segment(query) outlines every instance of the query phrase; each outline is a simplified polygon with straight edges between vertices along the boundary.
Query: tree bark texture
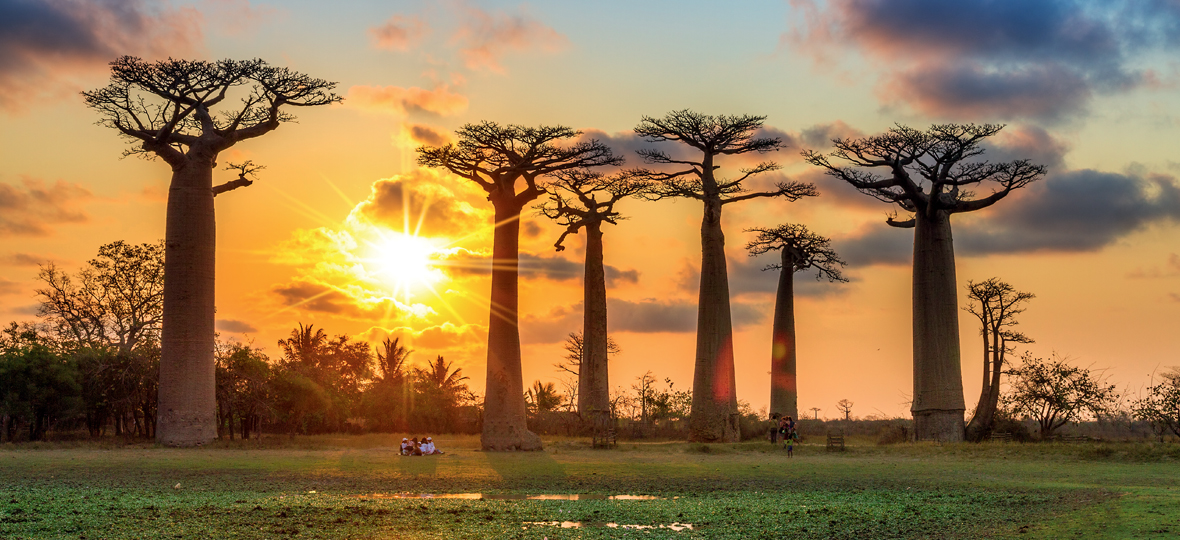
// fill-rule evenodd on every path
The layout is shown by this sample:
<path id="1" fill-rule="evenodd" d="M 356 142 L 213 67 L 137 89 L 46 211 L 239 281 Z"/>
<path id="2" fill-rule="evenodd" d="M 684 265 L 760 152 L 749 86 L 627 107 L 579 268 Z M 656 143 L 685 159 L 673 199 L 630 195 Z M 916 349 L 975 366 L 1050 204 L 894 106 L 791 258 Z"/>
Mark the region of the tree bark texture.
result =
<path id="1" fill-rule="evenodd" d="M 182 166 L 174 169 L 167 206 L 165 250 L 165 274 L 160 367 L 159 373 L 157 441 L 168 446 L 195 446 L 210 442 L 217 436 L 215 386 L 214 341 L 215 269 L 215 218 L 212 187 L 213 156 L 191 158 Z"/>
<path id="2" fill-rule="evenodd" d="M 721 202 L 716 200 L 706 200 L 701 230 L 702 246 L 702 260 L 698 312 L 696 352 L 692 406 L 690 424 L 690 440 L 702 442 L 733 442 L 739 439 L 738 419 L 732 335 L 732 326 L 723 233 L 721 227 Z"/>
<path id="3" fill-rule="evenodd" d="M 604 423 L 601 417 L 609 415 L 608 344 L 606 286 L 603 259 L 603 248 L 601 222 L 591 221 L 585 225 L 587 242 L 585 257 L 583 355 L 580 366 L 578 396 L 578 409 L 583 418 L 594 421 L 595 428 Z"/>
<path id="4" fill-rule="evenodd" d="M 783 249 L 782 254 L 782 268 L 779 278 L 772 329 L 772 343 L 770 401 L 770 412 L 798 419 L 796 356 L 796 338 L 793 299 L 793 281 L 794 269 L 789 250 Z"/>
<path id="5" fill-rule="evenodd" d="M 520 206 L 513 202 L 494 200 L 496 226 L 494 231 L 489 330 L 487 360 L 487 376 L 481 444 L 484 450 L 508 451 L 513 450 L 539 450 L 543 447 L 538 436 L 527 430 L 526 405 L 524 395 L 518 322 L 518 247 Z"/>
<path id="6" fill-rule="evenodd" d="M 964 439 L 964 402 L 960 361 L 957 295 L 953 246 L 949 213 L 937 211 L 931 216 L 917 212 L 914 242 L 913 281 L 913 317 L 914 385 L 912 412 L 914 419 L 915 437 L 919 440 L 960 441 Z"/>

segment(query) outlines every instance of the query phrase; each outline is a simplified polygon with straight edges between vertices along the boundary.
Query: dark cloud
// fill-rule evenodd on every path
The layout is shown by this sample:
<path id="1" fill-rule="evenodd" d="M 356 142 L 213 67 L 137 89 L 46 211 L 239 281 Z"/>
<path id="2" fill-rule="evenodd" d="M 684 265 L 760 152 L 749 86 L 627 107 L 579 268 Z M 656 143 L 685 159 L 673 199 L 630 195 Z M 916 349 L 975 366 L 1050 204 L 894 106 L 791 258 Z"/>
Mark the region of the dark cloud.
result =
<path id="1" fill-rule="evenodd" d="M 370 195 L 354 209 L 354 213 L 373 223 L 398 231 L 403 231 L 408 224 L 411 233 L 429 237 L 440 236 L 463 236 L 488 225 L 487 213 L 477 209 L 457 196 L 457 187 L 440 181 L 440 174 L 430 169 L 417 169 L 410 173 L 377 181 L 372 185 Z"/>
<path id="2" fill-rule="evenodd" d="M 818 62 L 827 62 L 832 51 L 851 46 L 883 69 L 879 94 L 887 103 L 900 102 L 933 116 L 975 119 L 1029 117 L 1054 120 L 1083 111 L 1094 95 L 1120 92 L 1151 84 L 1155 73 L 1136 64 L 1141 53 L 1178 46 L 1180 11 L 1174 2 L 1126 0 L 1099 3 L 1082 0 L 1048 0 L 1030 3 L 1022 0 L 965 0 L 953 3 L 936 0 L 833 0 L 820 9 L 814 1 L 793 2 L 803 15 L 801 26 L 784 38 L 814 56 Z"/>
<path id="3" fill-rule="evenodd" d="M 1086 169 L 1051 175 L 976 215 L 962 214 L 952 217 L 956 254 L 979 255 L 1044 251 L 1075 252 L 1099 250 L 1156 222 L 1180 222 L 1180 184 L 1175 177 L 1160 175 L 1139 176 L 1095 171 Z M 853 266 L 877 264 L 908 264 L 912 261 L 913 229 L 898 229 L 882 224 L 869 226 L 860 234 L 834 239 L 833 246 Z"/>
<path id="4" fill-rule="evenodd" d="M 259 330 L 254 326 L 244 321 L 228 319 L 217 319 L 215 322 L 215 329 L 232 333 L 255 333 Z"/>
<path id="5" fill-rule="evenodd" d="M 0 109 L 18 109 L 37 97 L 71 95 L 75 90 L 66 82 L 86 73 L 98 74 L 106 69 L 106 64 L 120 55 L 131 54 L 154 58 L 169 56 L 186 56 L 196 48 L 201 38 L 202 15 L 192 9 L 174 9 L 165 4 L 134 0 L 0 0 Z"/>
<path id="6" fill-rule="evenodd" d="M 1029 159 L 1032 163 L 1044 165 L 1050 173 L 1061 173 L 1064 169 L 1064 156 L 1071 150 L 1067 143 L 1055 137 L 1042 127 L 1029 125 L 1007 127 L 985 145 L 986 153 L 981 157 L 992 162 L 1006 162 L 1022 159 Z"/>
<path id="7" fill-rule="evenodd" d="M 560 256 L 539 255 L 521 251 L 518 262 L 520 277 L 524 279 L 542 279 L 557 281 L 581 280 L 584 273 L 584 263 L 570 260 Z M 486 255 L 465 251 L 460 251 L 446 259 L 446 267 L 455 275 L 491 275 L 492 259 Z M 611 288 L 627 283 L 636 284 L 640 275 L 637 270 L 631 269 L 624 270 L 610 265 L 604 265 L 607 286 Z"/>
<path id="8" fill-rule="evenodd" d="M 612 333 L 618 332 L 649 333 L 690 333 L 696 331 L 697 303 L 685 300 L 663 300 L 651 298 L 638 301 L 631 301 L 615 298 L 608 298 L 608 331 Z M 575 305 L 554 307 L 544 314 L 522 314 L 520 325 L 522 341 L 528 343 L 556 343 L 564 340 L 569 333 L 581 331 L 583 324 L 583 304 L 579 302 Z M 738 330 L 763 321 L 766 315 L 763 309 L 773 309 L 773 304 L 756 304 L 740 302 L 731 302 L 731 316 L 734 329 Z"/>
<path id="9" fill-rule="evenodd" d="M 21 286 L 19 282 L 14 281 L 1 277 L 0 278 L 0 295 L 8 295 L 17 293 L 21 290 Z"/>
<path id="10" fill-rule="evenodd" d="M 613 332 L 658 333 L 662 332 L 683 333 L 696 331 L 697 313 L 697 304 L 691 301 L 681 300 L 662 300 L 649 298 L 636 302 L 619 299 L 608 299 L 608 329 Z M 739 302 L 731 301 L 731 319 L 735 329 L 740 329 L 761 322 L 765 316 L 760 306 Z"/>
<path id="11" fill-rule="evenodd" d="M 524 221 L 521 225 L 521 234 L 527 238 L 535 238 L 541 235 L 545 231 L 542 227 L 534 221 Z"/>
<path id="12" fill-rule="evenodd" d="M 727 276 L 731 296 L 735 298 L 745 295 L 776 294 L 780 270 L 775 269 L 765 270 L 768 265 L 780 263 L 780 257 L 776 251 L 755 257 L 741 259 L 727 258 Z M 826 280 L 815 281 L 815 272 L 805 271 L 796 273 L 794 281 L 794 296 L 799 297 L 813 297 L 844 293 L 843 283 L 833 283 Z M 699 269 L 694 266 L 688 265 L 678 274 L 678 286 L 682 291 L 695 293 L 699 290 L 700 276 Z"/>
<path id="13" fill-rule="evenodd" d="M 68 223 L 80 223 L 88 220 L 86 213 L 79 209 L 80 202 L 91 197 L 90 192 L 81 186 L 60 181 L 48 186 L 40 180 L 24 178 L 20 187 L 0 182 L 0 233 L 16 235 L 42 236 L 50 234 L 53 225 Z"/>
<path id="14" fill-rule="evenodd" d="M 842 121 L 838 120 L 831 123 L 814 125 L 801 131 L 800 138 L 804 146 L 809 149 L 818 150 L 831 148 L 831 139 L 864 137 L 864 133 L 850 126 Z"/>
<path id="15" fill-rule="evenodd" d="M 51 257 L 42 256 L 26 253 L 14 252 L 0 259 L 6 264 L 14 266 L 38 266 L 52 261 Z"/>
<path id="16" fill-rule="evenodd" d="M 980 254 L 1037 251 L 1094 251 L 1109 245 L 1121 237 L 1138 231 L 1153 223 L 1163 221 L 1180 222 L 1180 185 L 1174 177 L 1159 175 L 1141 177 L 1086 169 L 1052 176 L 1027 188 L 1020 196 L 998 203 L 994 211 L 983 219 L 956 231 L 956 246 L 967 254 Z"/>
<path id="17" fill-rule="evenodd" d="M 451 141 L 451 137 L 448 132 L 425 124 L 411 124 L 406 127 L 411 139 L 416 143 L 429 146 L 441 146 Z"/>
<path id="18" fill-rule="evenodd" d="M 365 321 L 398 319 L 409 314 L 403 307 L 390 298 L 377 298 L 369 300 L 359 299 L 333 286 L 309 280 L 296 280 L 292 282 L 274 286 L 271 290 L 272 294 L 279 299 L 280 303 L 289 308 L 304 312 L 329 314 Z"/>

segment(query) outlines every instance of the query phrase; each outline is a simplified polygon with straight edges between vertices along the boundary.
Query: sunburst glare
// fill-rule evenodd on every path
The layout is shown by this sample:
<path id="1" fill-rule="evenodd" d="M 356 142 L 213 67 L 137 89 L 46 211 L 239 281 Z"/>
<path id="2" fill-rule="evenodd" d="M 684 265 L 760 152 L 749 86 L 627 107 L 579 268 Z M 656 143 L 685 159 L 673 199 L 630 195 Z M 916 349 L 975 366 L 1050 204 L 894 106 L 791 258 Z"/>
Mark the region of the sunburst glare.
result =
<path id="1" fill-rule="evenodd" d="M 414 293 L 432 289 L 433 285 L 447 276 L 438 268 L 440 251 L 428 238 L 400 233 L 383 234 L 378 240 L 368 242 L 368 257 L 362 259 L 366 272 L 380 282 L 386 285 L 393 296 L 407 299 L 412 297 Z"/>

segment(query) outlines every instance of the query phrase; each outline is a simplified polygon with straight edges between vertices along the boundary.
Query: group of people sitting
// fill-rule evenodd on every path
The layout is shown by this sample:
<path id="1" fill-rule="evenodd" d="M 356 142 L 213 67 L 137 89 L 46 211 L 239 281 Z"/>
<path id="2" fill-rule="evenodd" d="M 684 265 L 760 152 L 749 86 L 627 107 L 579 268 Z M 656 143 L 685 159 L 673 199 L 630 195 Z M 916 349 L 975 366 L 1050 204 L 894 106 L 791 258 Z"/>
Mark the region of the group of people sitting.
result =
<path id="1" fill-rule="evenodd" d="M 431 437 L 422 438 L 420 442 L 418 437 L 411 439 L 403 438 L 400 447 L 400 454 L 405 456 L 440 455 L 444 452 L 436 448 L 434 443 Z"/>

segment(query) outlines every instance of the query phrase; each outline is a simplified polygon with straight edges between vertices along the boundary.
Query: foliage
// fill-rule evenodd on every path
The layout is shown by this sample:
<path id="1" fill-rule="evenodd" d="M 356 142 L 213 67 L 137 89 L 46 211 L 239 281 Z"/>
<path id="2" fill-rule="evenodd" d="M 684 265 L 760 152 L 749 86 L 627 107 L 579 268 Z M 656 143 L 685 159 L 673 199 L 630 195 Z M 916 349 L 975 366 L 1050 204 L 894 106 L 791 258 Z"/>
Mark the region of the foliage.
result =
<path id="1" fill-rule="evenodd" d="M 5 340 L 4 348 L 0 353 L 0 417 L 3 421 L 0 439 L 15 440 L 17 425 L 28 426 L 28 440 L 41 440 L 54 422 L 66 416 L 78 408 L 79 383 L 77 373 L 69 363 L 69 359 L 58 354 L 43 340 L 37 339 L 36 334 L 12 336 L 18 339 Z"/>
<path id="2" fill-rule="evenodd" d="M 1072 421 L 1077 421 L 1089 414 L 1099 417 L 1110 410 L 1118 395 L 1114 384 L 1106 384 L 1104 380 L 1089 369 L 1069 365 L 1066 361 L 1055 356 L 1052 360 L 1036 357 L 1026 352 L 1022 357 L 1022 364 L 1008 371 L 1011 388 L 1003 397 L 1003 403 L 1014 415 L 1032 418 L 1039 425 L 1041 439 L 1048 439 L 1054 431 Z"/>
<path id="3" fill-rule="evenodd" d="M 72 277 L 50 263 L 41 267 L 37 278 L 45 285 L 35 291 L 40 302 L 39 314 L 47 321 L 57 337 L 75 347 L 103 348 L 113 347 L 122 355 L 132 354 L 141 344 L 150 346 L 158 341 L 163 307 L 164 265 L 164 241 L 132 245 L 120 240 L 100 246 L 97 256 Z"/>
<path id="4" fill-rule="evenodd" d="M 793 272 L 815 268 L 817 281 L 825 276 L 829 281 L 848 282 L 839 269 L 846 264 L 830 246 L 830 239 L 813 233 L 805 226 L 799 224 L 784 224 L 772 229 L 768 228 L 749 228 L 745 232 L 758 232 L 757 237 L 745 246 L 751 256 L 756 256 L 772 251 L 781 251 L 783 263 L 769 264 L 764 270 L 782 269 Z"/>
<path id="5" fill-rule="evenodd" d="M 1180 368 L 1173 367 L 1170 371 L 1163 373 L 1159 381 L 1152 384 L 1146 389 L 1147 395 L 1132 401 L 1131 410 L 1134 417 L 1151 423 L 1162 441 L 1164 433 L 1169 431 L 1180 438 Z"/>
<path id="6" fill-rule="evenodd" d="M 993 277 L 981 282 L 968 281 L 968 306 L 964 309 L 981 321 L 980 334 L 983 346 L 983 374 L 980 398 L 967 428 L 967 438 L 975 442 L 985 439 L 995 428 L 997 410 L 999 405 L 1001 377 L 1006 361 L 1006 355 L 1014 350 L 1016 343 L 1024 344 L 1033 343 L 1032 339 L 1013 329 L 1018 323 L 1016 316 L 1024 311 L 1024 303 L 1034 298 L 1034 294 L 1020 291 L 998 278 Z"/>

